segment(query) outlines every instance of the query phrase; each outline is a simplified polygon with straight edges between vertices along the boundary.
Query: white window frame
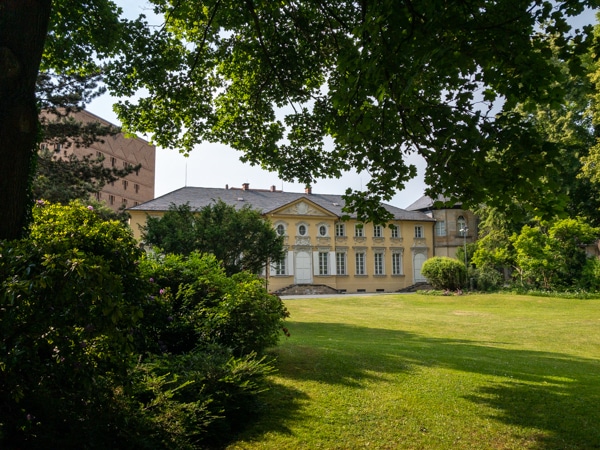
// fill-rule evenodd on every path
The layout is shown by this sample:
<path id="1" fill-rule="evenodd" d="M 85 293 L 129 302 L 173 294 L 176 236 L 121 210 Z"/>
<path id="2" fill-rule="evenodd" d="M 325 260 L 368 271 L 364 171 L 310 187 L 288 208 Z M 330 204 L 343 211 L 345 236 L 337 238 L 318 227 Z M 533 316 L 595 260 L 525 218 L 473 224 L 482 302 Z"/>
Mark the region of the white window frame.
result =
<path id="1" fill-rule="evenodd" d="M 392 255 L 392 275 L 403 275 L 403 253 L 399 252 L 393 252 Z"/>
<path id="2" fill-rule="evenodd" d="M 318 227 L 318 233 L 319 237 L 327 237 L 328 235 L 328 227 L 324 224 L 320 224 Z"/>
<path id="3" fill-rule="evenodd" d="M 278 261 L 277 261 L 273 264 L 274 268 L 274 275 L 279 276 L 287 275 L 287 273 L 286 269 L 287 269 L 286 259 L 285 257 Z"/>
<path id="4" fill-rule="evenodd" d="M 299 236 L 307 236 L 308 234 L 308 226 L 305 224 L 299 224 L 297 227 L 297 232 Z M 301 230 L 304 229 L 304 233 L 301 233 Z"/>
<path id="5" fill-rule="evenodd" d="M 383 227 L 380 225 L 374 225 L 373 230 L 373 237 L 378 238 L 384 237 L 383 236 Z"/>
<path id="6" fill-rule="evenodd" d="M 347 253 L 345 252 L 336 252 L 336 274 L 339 275 L 347 275 Z"/>
<path id="7" fill-rule="evenodd" d="M 422 225 L 416 225 L 415 228 L 415 232 L 414 237 L 417 238 L 423 238 L 424 236 L 424 230 Z"/>
<path id="8" fill-rule="evenodd" d="M 399 226 L 394 224 L 394 225 L 391 226 L 391 237 L 394 238 L 400 238 L 400 228 Z"/>
<path id="9" fill-rule="evenodd" d="M 374 275 L 380 276 L 385 275 L 385 253 L 381 251 L 378 251 L 374 253 Z"/>
<path id="10" fill-rule="evenodd" d="M 280 223 L 277 223 L 275 229 L 278 236 L 285 236 L 286 232 L 286 228 L 284 224 Z M 280 231 L 281 229 L 281 233 Z"/>
<path id="11" fill-rule="evenodd" d="M 360 251 L 355 253 L 355 274 L 358 275 L 366 275 L 366 253 L 362 251 Z"/>
<path id="12" fill-rule="evenodd" d="M 355 227 L 355 237 L 364 237 L 364 225 L 362 224 L 356 224 Z"/>
<path id="13" fill-rule="evenodd" d="M 446 222 L 442 220 L 440 221 L 436 221 L 435 228 L 436 236 L 442 237 L 447 235 L 446 228 Z"/>
<path id="14" fill-rule="evenodd" d="M 336 223 L 335 226 L 335 233 L 336 237 L 343 237 L 346 235 L 345 230 L 345 224 L 343 223 Z"/>
<path id="15" fill-rule="evenodd" d="M 329 270 L 329 252 L 323 251 L 319 251 L 318 254 L 318 274 L 322 276 L 330 275 Z"/>

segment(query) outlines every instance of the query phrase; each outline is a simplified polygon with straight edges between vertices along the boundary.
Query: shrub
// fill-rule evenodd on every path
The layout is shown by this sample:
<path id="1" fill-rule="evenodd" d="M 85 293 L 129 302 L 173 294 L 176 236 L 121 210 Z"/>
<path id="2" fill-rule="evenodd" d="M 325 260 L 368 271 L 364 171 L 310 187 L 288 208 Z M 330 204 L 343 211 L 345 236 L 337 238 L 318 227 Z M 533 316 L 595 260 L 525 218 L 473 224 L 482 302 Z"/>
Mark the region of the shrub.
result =
<path id="1" fill-rule="evenodd" d="M 596 292 L 600 292 L 600 259 L 596 258 L 588 258 L 586 262 L 582 271 L 582 275 L 579 283 L 581 288 L 589 291 Z"/>
<path id="2" fill-rule="evenodd" d="M 141 317 L 144 285 L 136 262 L 140 255 L 130 231 L 117 222 L 105 222 L 84 205 L 74 203 L 67 207 L 40 203 L 34 208 L 29 237 L 20 241 L 0 243 L 0 336 L 0 401 L 1 407 L 0 426 L 5 446 L 16 442 L 25 447 L 75 447 L 74 442 L 97 441 L 97 445 L 110 445 L 111 435 L 101 422 L 101 413 L 111 404 L 115 387 L 123 384 L 132 356 L 132 331 Z"/>
<path id="3" fill-rule="evenodd" d="M 254 275 L 244 272 L 228 277 L 214 256 L 194 252 L 188 256 L 172 255 L 142 261 L 142 268 L 147 278 L 153 280 L 154 290 L 153 302 L 148 308 L 143 335 L 147 338 L 145 345 L 154 346 L 153 351 L 179 354 L 190 351 L 200 345 L 217 344 L 230 348 L 238 356 L 251 353 L 261 353 L 267 348 L 277 343 L 283 326 L 283 321 L 288 314 L 282 301 L 277 297 L 268 293 L 260 280 Z"/>
<path id="4" fill-rule="evenodd" d="M 434 257 L 425 261 L 422 267 L 421 272 L 427 279 L 434 289 L 442 289 L 455 290 L 465 286 L 466 276 L 466 269 L 463 263 L 455 259 L 444 257 Z"/>
<path id="5" fill-rule="evenodd" d="M 259 359 L 253 354 L 238 358 L 233 357 L 230 351 L 220 346 L 212 346 L 180 355 L 168 355 L 156 356 L 138 367 L 134 379 L 136 390 L 134 397 L 138 403 L 143 420 L 139 423 L 146 431 L 143 440 L 147 442 L 165 442 L 168 448 L 186 449 L 199 448 L 221 444 L 231 438 L 232 433 L 240 429 L 257 412 L 257 396 L 266 389 L 266 377 L 273 372 L 274 368 L 263 359 Z"/>
<path id="6" fill-rule="evenodd" d="M 504 278 L 503 274 L 501 273 L 493 267 L 488 266 L 483 268 L 475 270 L 476 285 L 478 290 L 483 291 L 492 291 L 500 289 L 503 286 Z"/>

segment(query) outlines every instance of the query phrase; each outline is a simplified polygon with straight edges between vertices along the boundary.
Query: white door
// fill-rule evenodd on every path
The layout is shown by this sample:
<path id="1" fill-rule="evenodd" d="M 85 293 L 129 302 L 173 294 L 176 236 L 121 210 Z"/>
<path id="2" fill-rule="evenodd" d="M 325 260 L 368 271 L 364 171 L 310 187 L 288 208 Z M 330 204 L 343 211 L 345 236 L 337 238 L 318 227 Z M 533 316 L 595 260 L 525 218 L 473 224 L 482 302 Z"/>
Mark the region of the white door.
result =
<path id="1" fill-rule="evenodd" d="M 413 261 L 414 283 L 421 282 L 425 282 L 426 278 L 421 274 L 421 270 L 422 266 L 426 259 L 425 255 L 421 253 L 414 254 Z"/>
<path id="2" fill-rule="evenodd" d="M 301 251 L 296 253 L 295 262 L 295 282 L 298 284 L 307 284 L 312 282 L 311 254 L 306 251 Z"/>

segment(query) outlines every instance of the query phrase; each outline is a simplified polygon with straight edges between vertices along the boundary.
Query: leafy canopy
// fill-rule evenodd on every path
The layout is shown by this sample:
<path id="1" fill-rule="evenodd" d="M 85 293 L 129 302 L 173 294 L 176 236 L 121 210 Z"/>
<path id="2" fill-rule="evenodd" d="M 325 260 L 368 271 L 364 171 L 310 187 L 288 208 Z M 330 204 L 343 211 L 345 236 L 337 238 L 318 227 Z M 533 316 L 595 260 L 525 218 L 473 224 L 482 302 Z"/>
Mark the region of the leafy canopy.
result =
<path id="1" fill-rule="evenodd" d="M 128 49 L 111 63 L 108 85 L 114 94 L 129 98 L 139 93 L 139 100 L 124 100 L 116 107 L 125 126 L 131 130 L 152 133 L 157 144 L 187 152 L 204 140 L 224 142 L 243 152 L 243 160 L 277 172 L 285 179 L 311 184 L 320 177 L 340 177 L 344 171 L 354 168 L 371 176 L 364 192 L 347 192 L 349 206 L 358 211 L 359 220 L 385 215 L 378 203 L 390 199 L 417 171 L 404 157 L 415 152 L 427 161 L 425 179 L 431 196 L 441 194 L 470 206 L 484 202 L 492 206 L 504 206 L 516 200 L 539 209 L 556 207 L 540 184 L 549 163 L 560 155 L 532 123 L 526 120 L 526 112 L 536 105 L 559 106 L 563 100 L 565 72 L 552 61 L 553 55 L 566 63 L 567 73 L 581 73 L 581 57 L 591 42 L 590 30 L 571 30 L 566 19 L 596 5 L 591 1 L 548 1 L 510 0 L 463 2 L 381 0 L 374 3 L 343 0 L 270 2 L 250 0 L 242 4 L 232 0 L 186 1 L 154 0 L 155 12 L 166 17 L 164 26 L 150 33 L 142 24 L 129 35 Z"/>
<path id="2" fill-rule="evenodd" d="M 195 211 L 187 204 L 177 206 L 172 204 L 162 218 L 148 217 L 146 225 L 142 230 L 142 237 L 145 242 L 158 247 L 164 252 L 187 255 L 195 251 L 214 254 L 217 259 L 221 261 L 228 276 L 245 270 L 254 273 L 259 273 L 269 261 L 277 261 L 283 259 L 283 242 L 272 227 L 269 221 L 263 218 L 259 212 L 247 206 L 238 209 L 219 200 L 214 203 Z"/>

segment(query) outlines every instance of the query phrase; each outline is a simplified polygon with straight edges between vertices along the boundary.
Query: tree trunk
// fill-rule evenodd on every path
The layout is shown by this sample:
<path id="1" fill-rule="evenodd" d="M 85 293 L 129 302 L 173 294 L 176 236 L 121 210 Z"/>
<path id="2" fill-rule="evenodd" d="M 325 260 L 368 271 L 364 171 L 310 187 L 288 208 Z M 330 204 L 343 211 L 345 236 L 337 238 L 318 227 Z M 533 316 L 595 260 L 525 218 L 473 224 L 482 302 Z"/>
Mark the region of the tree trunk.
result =
<path id="1" fill-rule="evenodd" d="M 39 121 L 35 93 L 35 87 L 45 41 L 47 35 L 52 2 L 48 0 L 0 0 L 0 215 L 0 239 L 11 239 L 20 237 L 24 231 L 31 206 L 30 185 L 38 140 Z"/>

